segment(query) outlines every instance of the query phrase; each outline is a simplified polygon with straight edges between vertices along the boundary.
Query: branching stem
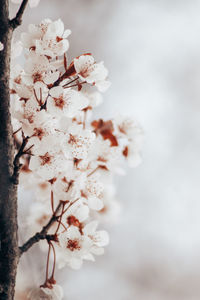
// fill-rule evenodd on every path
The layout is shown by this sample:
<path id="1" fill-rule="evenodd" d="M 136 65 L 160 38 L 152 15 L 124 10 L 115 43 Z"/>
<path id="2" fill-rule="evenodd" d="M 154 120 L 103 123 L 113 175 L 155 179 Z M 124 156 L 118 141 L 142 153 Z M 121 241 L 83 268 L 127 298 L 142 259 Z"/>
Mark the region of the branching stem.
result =
<path id="1" fill-rule="evenodd" d="M 13 166 L 14 164 L 14 169 L 13 174 L 11 178 L 11 181 L 15 184 L 17 185 L 19 182 L 19 175 L 20 169 L 22 166 L 22 164 L 20 162 L 20 158 L 29 151 L 32 147 L 33 146 L 29 147 L 25 152 L 25 148 L 28 142 L 29 138 L 28 135 L 27 137 L 23 137 L 23 140 L 21 145 L 14 159 Z"/>
<path id="2" fill-rule="evenodd" d="M 26 7 L 28 3 L 28 0 L 23 0 L 15 17 L 11 20 L 10 21 L 10 26 L 14 29 L 12 30 L 16 29 L 20 24 L 21 26 L 22 21 L 22 17 Z"/>
<path id="3" fill-rule="evenodd" d="M 33 245 L 43 239 L 55 240 L 55 235 L 47 235 L 48 231 L 52 225 L 56 222 L 59 216 L 57 215 L 59 211 L 63 204 L 63 203 L 61 200 L 57 207 L 54 214 L 52 216 L 48 223 L 44 226 L 40 232 L 38 232 L 26 242 L 25 243 L 24 245 L 19 248 L 20 252 L 20 256 L 25 252 L 29 250 Z"/>

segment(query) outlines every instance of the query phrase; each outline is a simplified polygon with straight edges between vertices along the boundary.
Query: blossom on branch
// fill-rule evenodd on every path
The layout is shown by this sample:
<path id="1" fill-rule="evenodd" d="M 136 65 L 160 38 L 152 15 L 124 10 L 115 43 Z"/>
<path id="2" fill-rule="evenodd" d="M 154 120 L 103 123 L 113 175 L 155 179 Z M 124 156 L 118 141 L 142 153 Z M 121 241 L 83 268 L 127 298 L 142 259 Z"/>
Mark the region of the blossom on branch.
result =
<path id="1" fill-rule="evenodd" d="M 100 255 L 104 253 L 104 247 L 110 242 L 106 231 L 97 229 L 98 224 L 103 220 L 112 221 L 119 212 L 119 205 L 115 198 L 115 189 L 113 185 L 113 176 L 124 172 L 122 168 L 124 161 L 135 167 L 141 160 L 140 154 L 143 133 L 139 125 L 134 121 L 121 117 L 108 120 L 92 120 L 93 110 L 103 101 L 100 93 L 106 90 L 110 84 L 108 80 L 108 71 L 105 67 L 103 62 L 97 63 L 91 54 L 85 54 L 75 57 L 68 66 L 67 53 L 69 46 L 68 37 L 72 31 L 64 29 L 64 24 L 60 19 L 56 21 L 46 19 L 38 25 L 30 25 L 27 33 L 21 34 L 21 40 L 12 55 L 12 64 L 10 81 L 12 122 L 15 132 L 16 156 L 20 157 L 22 166 L 18 166 L 16 177 L 19 173 L 20 184 L 25 188 L 32 189 L 34 196 L 34 203 L 30 205 L 26 219 L 23 223 L 28 234 L 33 234 L 33 230 L 38 232 L 41 226 L 40 239 L 46 240 L 40 249 L 48 250 L 45 282 L 41 287 L 32 291 L 29 295 L 29 299 L 62 299 L 63 294 L 61 288 L 55 284 L 54 274 L 56 263 L 60 267 L 68 266 L 74 269 L 80 269 L 84 260 L 95 261 L 94 255 Z M 24 66 L 16 63 L 15 58 L 21 52 L 22 44 L 25 55 L 25 61 Z M 52 262 L 52 274 L 50 275 L 50 262 Z"/>

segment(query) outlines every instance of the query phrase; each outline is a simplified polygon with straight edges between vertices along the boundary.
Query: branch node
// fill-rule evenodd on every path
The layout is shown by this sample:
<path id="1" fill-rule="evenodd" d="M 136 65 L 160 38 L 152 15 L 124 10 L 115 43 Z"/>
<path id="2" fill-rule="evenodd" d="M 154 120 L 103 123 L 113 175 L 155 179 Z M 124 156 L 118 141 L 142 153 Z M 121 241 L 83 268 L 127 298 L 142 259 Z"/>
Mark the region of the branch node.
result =
<path id="1" fill-rule="evenodd" d="M 22 17 L 28 2 L 28 0 L 23 0 L 16 15 L 13 19 L 9 21 L 10 26 L 13 30 L 15 29 L 22 24 Z"/>

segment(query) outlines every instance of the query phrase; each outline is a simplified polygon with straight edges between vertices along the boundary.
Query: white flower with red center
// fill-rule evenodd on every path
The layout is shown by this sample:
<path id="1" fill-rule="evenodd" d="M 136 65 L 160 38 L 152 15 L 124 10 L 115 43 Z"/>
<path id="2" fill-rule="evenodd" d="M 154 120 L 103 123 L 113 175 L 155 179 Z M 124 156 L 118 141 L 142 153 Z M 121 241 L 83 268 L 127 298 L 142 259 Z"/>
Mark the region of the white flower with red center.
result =
<path id="1" fill-rule="evenodd" d="M 88 54 L 84 55 L 82 55 L 77 58 L 74 59 L 74 66 L 77 73 L 81 80 L 91 84 L 96 85 L 99 90 L 99 91 L 104 92 L 110 85 L 110 84 L 106 79 L 108 75 L 108 71 L 105 67 L 103 62 L 97 63 L 95 61 L 92 55 Z"/>
<path id="2" fill-rule="evenodd" d="M 37 155 L 31 156 L 29 167 L 33 172 L 35 172 L 44 179 L 49 180 L 53 178 L 58 176 L 58 175 L 61 171 L 65 171 L 67 168 L 69 163 L 64 157 L 61 153 L 46 152 L 45 145 L 44 148 L 40 147 L 42 148 L 39 155 Z M 47 142 L 47 146 L 49 147 L 49 145 Z M 46 140 L 45 143 L 46 145 Z"/>
<path id="3" fill-rule="evenodd" d="M 73 162 L 69 160 L 68 165 L 68 169 L 66 174 L 60 174 L 57 179 L 53 186 L 54 196 L 55 194 L 55 199 L 72 201 L 72 203 L 75 199 L 80 198 L 81 194 L 81 190 L 85 187 L 85 174 L 78 171 L 74 172 L 73 166 Z"/>
<path id="4" fill-rule="evenodd" d="M 67 39 L 71 32 L 70 30 L 64 30 L 64 26 L 63 22 L 59 19 L 56 21 L 52 21 L 49 19 L 45 19 L 39 26 L 33 24 L 29 25 L 29 33 L 22 33 L 22 41 L 25 47 L 31 49 L 40 55 L 44 55 L 50 58 L 54 58 L 63 55 L 67 51 L 69 47 L 69 43 Z"/>
<path id="5" fill-rule="evenodd" d="M 34 51 L 36 47 L 35 46 L 36 40 L 38 40 L 42 39 L 43 36 L 47 29 L 49 23 L 51 23 L 51 20 L 49 19 L 45 19 L 38 25 L 33 24 L 29 24 L 28 29 L 28 34 L 27 32 L 23 32 L 21 35 L 21 41 L 25 49 L 26 48 Z"/>
<path id="6" fill-rule="evenodd" d="M 59 77 L 59 73 L 53 65 L 51 64 L 46 56 L 42 56 L 33 52 L 30 52 L 27 60 L 25 66 L 25 74 L 23 77 L 25 83 L 29 85 L 32 84 L 36 83 L 38 81 L 42 82 L 46 84 L 51 84 L 55 82 Z"/>
<path id="7" fill-rule="evenodd" d="M 63 55 L 68 49 L 69 47 L 69 43 L 67 39 L 71 32 L 70 30 L 64 30 L 64 26 L 63 22 L 59 19 L 58 20 L 53 22 L 49 23 L 46 31 L 42 38 L 43 39 L 37 39 L 35 43 L 36 48 L 36 52 L 40 54 L 45 55 L 52 58 Z"/>
<path id="8" fill-rule="evenodd" d="M 83 260 L 89 260 L 93 261 L 95 260 L 93 255 L 101 255 L 105 252 L 103 247 L 109 243 L 109 239 L 108 235 L 106 231 L 96 231 L 99 222 L 91 222 L 82 227 L 77 226 L 75 220 L 75 225 L 71 225 L 64 233 L 59 235 L 59 241 L 60 249 L 58 246 L 58 259 L 59 267 L 63 267 L 67 263 L 71 268 L 75 269 L 79 269 L 82 265 Z"/>
<path id="9" fill-rule="evenodd" d="M 33 300 L 62 300 L 63 298 L 63 290 L 61 286 L 56 284 L 53 284 L 49 287 L 39 287 L 32 290 L 30 292 L 28 295 L 28 299 Z"/>
<path id="10" fill-rule="evenodd" d="M 93 243 L 91 239 L 90 238 L 83 235 L 81 235 L 79 228 L 76 226 L 72 225 L 63 233 L 59 235 L 59 243 L 60 247 L 56 248 L 58 249 L 57 254 L 58 263 L 58 267 L 61 268 L 65 266 L 65 264 L 69 265 L 72 269 L 78 269 L 82 266 L 82 262 L 85 257 L 87 260 L 87 256 Z"/>
<path id="11" fill-rule="evenodd" d="M 31 123 L 26 119 L 22 119 L 21 122 L 22 129 L 25 135 L 29 137 L 28 144 L 27 142 L 27 147 L 33 145 L 32 152 L 32 154 L 38 155 L 39 154 L 44 150 L 44 151 L 48 151 L 49 146 L 46 144 L 53 141 L 54 142 L 56 133 L 55 128 L 56 130 L 56 120 L 52 118 L 52 116 L 48 114 L 43 110 L 38 112 L 37 113 L 33 119 L 33 122 Z"/>
<path id="12" fill-rule="evenodd" d="M 81 110 L 88 106 L 88 100 L 83 94 L 72 89 L 64 89 L 63 87 L 59 86 L 58 87 L 54 87 L 49 91 L 50 97 L 48 98 L 47 105 L 47 110 L 51 115 L 56 117 L 60 117 L 63 115 L 68 116 L 66 117 L 72 118 L 76 116 L 80 110 Z"/>
<path id="13" fill-rule="evenodd" d="M 95 137 L 95 135 L 91 130 L 85 129 L 84 130 L 82 125 L 73 124 L 73 125 L 69 127 L 68 132 L 64 141 L 63 142 L 63 152 L 67 154 L 71 152 L 71 157 L 75 159 L 87 159 L 88 156 L 90 152 L 93 148 Z"/>
<path id="14" fill-rule="evenodd" d="M 79 200 L 74 202 L 67 210 L 67 211 L 64 215 L 64 224 L 66 224 L 66 226 L 75 226 L 79 228 L 79 230 L 82 230 L 82 222 L 86 221 L 88 219 L 89 215 L 89 209 L 88 205 L 84 202 L 84 199 L 79 199 Z"/>

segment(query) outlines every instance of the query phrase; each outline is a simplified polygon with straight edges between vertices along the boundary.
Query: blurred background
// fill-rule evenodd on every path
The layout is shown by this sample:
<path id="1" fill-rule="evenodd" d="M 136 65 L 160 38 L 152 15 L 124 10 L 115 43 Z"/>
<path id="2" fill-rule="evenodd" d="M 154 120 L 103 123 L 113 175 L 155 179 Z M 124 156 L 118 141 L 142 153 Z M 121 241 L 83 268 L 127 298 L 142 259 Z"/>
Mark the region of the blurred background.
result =
<path id="1" fill-rule="evenodd" d="M 26 31 L 29 23 L 38 23 L 47 16 L 53 20 L 60 18 L 64 21 L 65 27 L 73 30 L 69 40 L 71 58 L 86 52 L 92 52 L 97 61 L 103 59 L 110 72 L 109 77 L 113 84 L 104 97 L 104 102 L 96 114 L 107 117 L 120 113 L 134 117 L 141 123 L 145 133 L 145 141 L 143 151 L 143 162 L 137 169 L 127 169 L 127 176 L 116 178 L 117 196 L 123 209 L 116 224 L 106 225 L 110 233 L 111 241 L 104 256 L 98 257 L 96 263 L 85 262 L 83 267 L 79 272 L 66 269 L 59 274 L 58 281 L 65 289 L 65 299 L 84 300 L 200 300 L 200 185 L 199 181 L 200 169 L 200 115 L 200 1 L 195 0 L 42 0 L 36 9 L 27 8 L 23 24 L 17 31 L 16 38 L 22 31 Z M 28 254 L 24 263 L 30 272 L 29 276 L 35 277 L 34 272 L 30 270 L 32 255 Z M 16 11 L 17 5 L 11 4 L 11 16 Z"/>

